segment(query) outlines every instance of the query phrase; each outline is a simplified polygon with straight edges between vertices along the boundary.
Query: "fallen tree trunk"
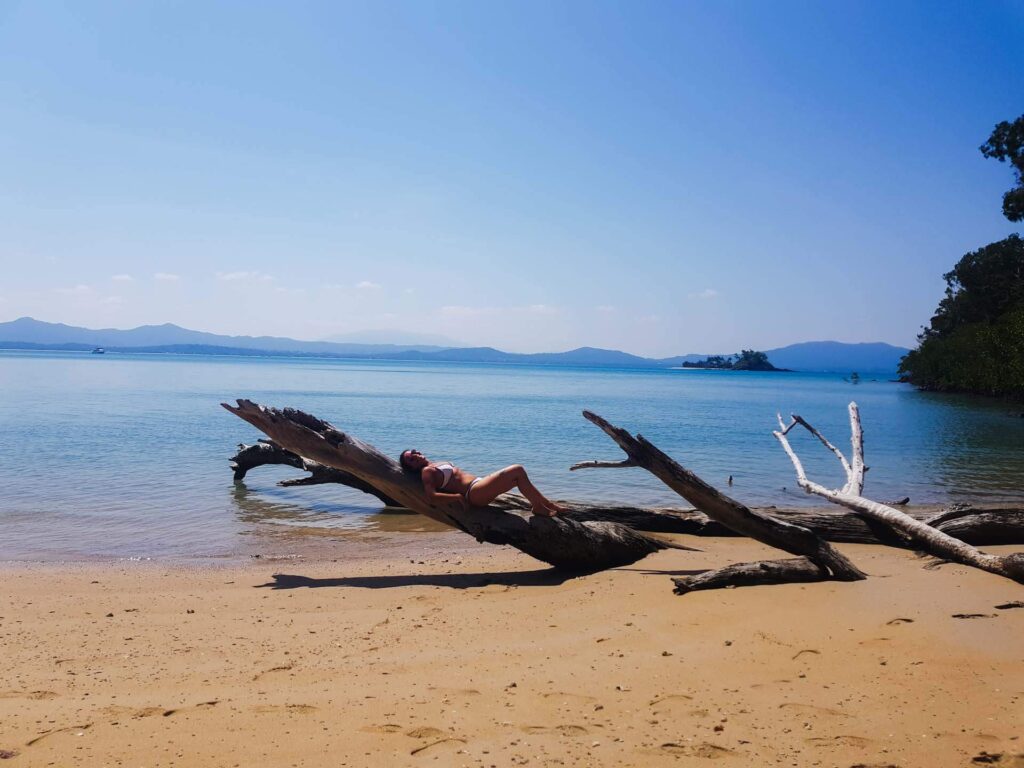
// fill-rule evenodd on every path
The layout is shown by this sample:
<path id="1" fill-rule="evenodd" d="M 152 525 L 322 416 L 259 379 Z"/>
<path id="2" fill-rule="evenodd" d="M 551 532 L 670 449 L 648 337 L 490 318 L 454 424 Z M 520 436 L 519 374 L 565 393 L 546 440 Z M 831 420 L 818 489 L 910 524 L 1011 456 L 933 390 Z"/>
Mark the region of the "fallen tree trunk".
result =
<path id="1" fill-rule="evenodd" d="M 575 465 L 570 469 L 597 468 L 641 467 L 652 473 L 673 490 L 721 524 L 768 545 L 802 557 L 818 571 L 821 578 L 848 581 L 867 578 L 855 565 L 811 530 L 750 509 L 713 488 L 641 436 L 634 436 L 590 411 L 584 411 L 583 416 L 603 430 L 627 455 L 627 460 L 616 462 L 585 462 Z M 690 584 L 698 581 L 726 583 L 742 571 L 745 584 L 779 583 L 781 576 L 793 575 L 804 582 L 808 570 L 803 563 L 796 567 L 779 565 L 778 561 L 765 561 L 726 568 L 676 581 L 678 591 L 691 591 Z"/>
<path id="2" fill-rule="evenodd" d="M 617 522 L 639 531 L 710 537 L 729 537 L 742 535 L 695 509 L 591 504 L 570 500 L 557 500 L 566 510 L 564 516 L 578 522 Z M 271 440 L 262 440 L 255 445 L 240 444 L 238 452 L 230 459 L 235 481 L 242 481 L 253 468 L 268 465 L 286 465 L 308 472 L 309 476 L 279 481 L 279 485 L 286 487 L 325 484 L 340 484 L 372 495 L 394 511 L 405 510 L 399 503 L 351 473 L 318 464 L 282 448 Z M 972 545 L 1024 544 L 1024 508 L 981 508 L 967 507 L 944 510 L 937 515 L 930 512 L 908 511 L 909 515 Z M 911 546 L 905 537 L 895 534 L 890 527 L 843 510 L 780 508 L 753 508 L 783 521 L 802 526 L 831 542 L 879 544 L 902 547 Z M 504 509 L 529 510 L 530 505 L 524 498 L 515 494 L 504 494 L 491 505 Z"/>
<path id="3" fill-rule="evenodd" d="M 234 473 L 234 481 L 240 481 L 244 479 L 248 471 L 258 466 L 271 465 L 288 465 L 310 473 L 307 477 L 284 480 L 279 482 L 280 487 L 288 487 L 327 484 L 341 484 L 374 496 L 380 500 L 386 507 L 400 507 L 398 503 L 372 485 L 349 472 L 330 467 L 311 461 L 283 448 L 272 440 L 261 440 L 255 445 L 238 444 L 238 452 L 231 458 L 231 467 Z"/>
<path id="4" fill-rule="evenodd" d="M 808 422 L 794 414 L 791 423 L 786 425 L 778 415 L 780 429 L 773 432 L 794 466 L 798 483 L 806 492 L 819 496 L 851 510 L 862 517 L 889 526 L 898 534 L 904 536 L 915 546 L 926 552 L 942 559 L 971 566 L 1024 583 L 1024 554 L 994 555 L 981 551 L 927 523 L 918 520 L 894 508 L 862 496 L 866 467 L 864 463 L 863 435 L 857 403 L 851 401 L 849 408 L 851 430 L 852 462 L 847 462 L 845 456 Z M 803 426 L 838 458 L 846 474 L 848 480 L 842 489 L 829 489 L 809 479 L 798 456 L 789 443 L 787 435 L 797 425 Z"/>
<path id="5" fill-rule="evenodd" d="M 735 564 L 691 576 L 674 578 L 675 588 L 674 592 L 679 595 L 694 591 L 730 587 L 775 584 L 816 582 L 830 580 L 834 577 L 808 559 L 802 557 L 792 559 L 759 561 Z"/>
<path id="6" fill-rule="evenodd" d="M 555 567 L 582 572 L 590 572 L 633 563 L 654 552 L 668 548 L 686 548 L 647 536 L 621 524 L 609 522 L 577 522 L 568 518 L 527 515 L 519 511 L 493 507 L 466 508 L 459 502 L 428 500 L 419 478 L 403 471 L 397 462 L 370 445 L 342 432 L 326 422 L 298 410 L 265 407 L 244 399 L 233 406 L 222 404 L 225 408 L 265 433 L 280 447 L 317 464 L 350 473 L 401 505 L 474 536 L 478 541 L 511 546 Z"/>

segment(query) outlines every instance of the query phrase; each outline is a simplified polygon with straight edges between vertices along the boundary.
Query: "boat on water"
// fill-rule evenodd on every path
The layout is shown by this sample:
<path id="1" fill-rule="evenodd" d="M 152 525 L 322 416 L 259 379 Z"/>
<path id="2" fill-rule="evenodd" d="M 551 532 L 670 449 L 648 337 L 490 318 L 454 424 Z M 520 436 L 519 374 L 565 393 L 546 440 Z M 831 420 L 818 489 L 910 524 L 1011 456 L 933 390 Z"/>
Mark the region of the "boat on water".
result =
<path id="1" fill-rule="evenodd" d="M 106 350 L 101 347 L 97 347 L 92 350 L 91 354 L 105 354 Z"/>

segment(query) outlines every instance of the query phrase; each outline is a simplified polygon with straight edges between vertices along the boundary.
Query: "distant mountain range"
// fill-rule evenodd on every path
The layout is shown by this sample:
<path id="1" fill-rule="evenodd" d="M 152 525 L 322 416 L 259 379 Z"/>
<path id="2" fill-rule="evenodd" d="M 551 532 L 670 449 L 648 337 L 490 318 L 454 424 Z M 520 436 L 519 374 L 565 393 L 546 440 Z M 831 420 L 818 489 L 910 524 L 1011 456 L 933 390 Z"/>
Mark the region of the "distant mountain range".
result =
<path id="1" fill-rule="evenodd" d="M 644 368 L 671 368 L 706 359 L 708 354 L 690 354 L 658 359 L 646 358 L 615 350 L 584 347 L 565 352 L 524 354 L 504 352 L 490 347 L 446 347 L 426 344 L 346 343 L 331 341 L 302 341 L 281 337 L 227 336 L 186 329 L 172 324 L 142 326 L 131 330 L 82 328 L 24 317 L 0 325 L 0 348 L 14 349 L 85 350 L 102 347 L 111 352 L 302 356 L 317 356 L 438 362 L 501 363 L 515 364 Z M 851 344 L 832 341 L 800 343 L 764 351 L 775 366 L 800 371 L 875 373 L 888 376 L 895 374 L 898 362 L 909 350 L 884 343 Z"/>

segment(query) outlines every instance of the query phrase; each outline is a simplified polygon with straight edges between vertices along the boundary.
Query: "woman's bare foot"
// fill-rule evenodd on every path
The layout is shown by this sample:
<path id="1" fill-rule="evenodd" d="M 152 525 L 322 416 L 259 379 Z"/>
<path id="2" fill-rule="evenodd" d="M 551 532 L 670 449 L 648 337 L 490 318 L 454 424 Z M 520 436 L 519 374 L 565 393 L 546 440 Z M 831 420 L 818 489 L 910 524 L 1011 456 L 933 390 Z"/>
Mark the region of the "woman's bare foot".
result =
<path id="1" fill-rule="evenodd" d="M 532 506 L 531 511 L 533 515 L 548 517 L 552 517 L 556 515 L 557 511 L 541 505 L 536 504 Z"/>

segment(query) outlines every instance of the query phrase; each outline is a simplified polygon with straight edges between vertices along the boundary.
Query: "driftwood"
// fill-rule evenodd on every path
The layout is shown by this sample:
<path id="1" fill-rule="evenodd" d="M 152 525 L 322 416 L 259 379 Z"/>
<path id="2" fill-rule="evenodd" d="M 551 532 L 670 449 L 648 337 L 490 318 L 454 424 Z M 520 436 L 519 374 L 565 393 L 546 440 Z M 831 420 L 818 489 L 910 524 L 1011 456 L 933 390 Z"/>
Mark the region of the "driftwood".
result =
<path id="1" fill-rule="evenodd" d="M 565 517 L 580 522 L 617 522 L 639 531 L 709 537 L 733 537 L 742 535 L 695 509 L 597 504 L 561 499 L 557 503 L 566 508 Z M 277 484 L 286 487 L 326 484 L 339 484 L 373 495 L 392 511 L 416 514 L 351 473 L 325 466 L 301 457 L 284 449 L 269 439 L 253 445 L 239 444 L 238 451 L 230 460 L 235 480 L 242 481 L 253 468 L 268 465 L 285 465 L 309 472 L 308 476 L 283 480 Z M 910 510 L 908 514 L 964 542 L 978 546 L 1005 544 L 1024 544 L 1024 509 L 957 507 L 937 513 Z M 805 527 L 831 542 L 881 544 L 900 547 L 914 546 L 887 526 L 843 510 L 801 509 L 768 507 L 754 509 L 778 519 Z M 504 509 L 529 510 L 530 505 L 524 498 L 515 494 L 504 494 L 491 505 Z"/>
<path id="2" fill-rule="evenodd" d="M 279 485 L 283 487 L 303 486 L 332 483 L 345 485 L 376 497 L 387 507 L 399 507 L 398 503 L 372 485 L 351 473 L 311 461 L 283 448 L 272 440 L 267 439 L 251 445 L 238 444 L 238 452 L 230 459 L 235 481 L 240 481 L 244 479 L 248 471 L 258 466 L 271 465 L 288 465 L 308 472 L 309 476 L 280 481 Z"/>
<path id="3" fill-rule="evenodd" d="M 735 564 L 687 577 L 674 578 L 675 594 L 685 594 L 693 591 L 741 586 L 824 581 L 832 578 L 829 574 L 806 558 L 759 561 Z"/>
<path id="4" fill-rule="evenodd" d="M 634 436 L 590 411 L 584 411 L 583 416 L 603 430 L 627 455 L 627 460 L 615 462 L 590 461 L 574 465 L 571 469 L 600 468 L 642 467 L 656 476 L 670 488 L 718 522 L 737 532 L 779 549 L 801 557 L 796 561 L 766 561 L 732 566 L 696 576 L 674 579 L 679 593 L 715 586 L 768 583 L 778 583 L 789 577 L 801 581 L 828 579 L 846 581 L 860 580 L 867 577 L 854 564 L 811 530 L 750 509 L 720 492 L 678 463 L 640 435 Z"/>
<path id="5" fill-rule="evenodd" d="M 886 525 L 920 549 L 941 559 L 975 567 L 1024 583 L 1024 554 L 1018 553 L 1002 556 L 985 553 L 925 522 L 920 521 L 892 507 L 863 497 L 866 468 L 864 461 L 863 433 L 857 404 L 851 401 L 849 408 L 851 430 L 852 460 L 848 462 L 843 453 L 833 445 L 817 430 L 796 414 L 788 425 L 778 416 L 779 430 L 773 432 L 793 464 L 799 486 L 808 492 L 851 510 L 864 518 Z M 798 456 L 788 441 L 787 435 L 797 425 L 803 426 L 837 457 L 846 474 L 847 481 L 842 489 L 829 489 L 809 479 Z"/>
<path id="6" fill-rule="evenodd" d="M 493 506 L 467 508 L 458 502 L 428 499 L 418 477 L 403 471 L 397 462 L 373 447 L 315 417 L 297 410 L 265 407 L 247 400 L 237 400 L 237 407 L 223 404 L 225 408 L 265 433 L 280 447 L 312 462 L 346 472 L 373 486 L 381 493 L 403 506 L 474 536 L 478 541 L 514 547 L 542 561 L 562 569 L 585 572 L 631 564 L 654 552 L 668 548 L 687 549 L 646 535 L 620 524 L 609 522 L 578 522 L 562 517 L 542 517 Z"/>

